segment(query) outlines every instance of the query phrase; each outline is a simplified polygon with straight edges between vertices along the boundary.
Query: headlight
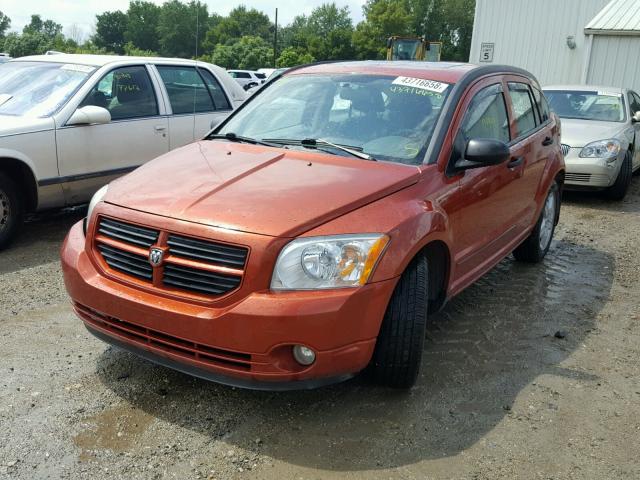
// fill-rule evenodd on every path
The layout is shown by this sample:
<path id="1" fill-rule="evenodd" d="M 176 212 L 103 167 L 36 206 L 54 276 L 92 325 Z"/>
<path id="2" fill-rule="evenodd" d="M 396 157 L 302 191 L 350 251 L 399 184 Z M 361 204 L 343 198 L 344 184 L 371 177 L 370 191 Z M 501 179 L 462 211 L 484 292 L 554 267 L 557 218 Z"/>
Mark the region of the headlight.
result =
<path id="1" fill-rule="evenodd" d="M 361 235 L 343 235 L 320 237 L 299 238 L 287 244 L 278 257 L 271 282 L 271 290 L 301 290 L 355 287 L 366 283 L 389 241 L 389 237 L 383 234 L 363 234 Z"/>
<path id="2" fill-rule="evenodd" d="M 89 204 L 86 217 L 84 221 L 84 229 L 85 235 L 88 226 L 89 220 L 91 217 L 94 209 L 97 204 L 102 201 L 108 190 L 108 185 L 105 185 L 98 190 L 94 195 L 91 200 Z"/>
<path id="3" fill-rule="evenodd" d="M 603 140 L 590 143 L 581 149 L 579 156 L 583 158 L 616 158 L 621 149 L 621 145 L 619 141 L 615 139 L 610 139 L 608 140 Z"/>

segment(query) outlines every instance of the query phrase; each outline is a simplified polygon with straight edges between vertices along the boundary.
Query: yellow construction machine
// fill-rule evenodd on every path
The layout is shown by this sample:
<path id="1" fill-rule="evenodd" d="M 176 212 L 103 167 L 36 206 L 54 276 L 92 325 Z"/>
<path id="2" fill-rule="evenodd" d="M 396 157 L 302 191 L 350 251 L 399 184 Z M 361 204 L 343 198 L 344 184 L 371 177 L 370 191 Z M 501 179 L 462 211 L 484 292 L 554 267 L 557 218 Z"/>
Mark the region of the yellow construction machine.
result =
<path id="1" fill-rule="evenodd" d="M 424 36 L 420 37 L 402 36 L 392 36 L 387 39 L 387 60 L 433 61 L 439 61 L 442 47 L 442 42 L 431 42 L 426 40 Z"/>

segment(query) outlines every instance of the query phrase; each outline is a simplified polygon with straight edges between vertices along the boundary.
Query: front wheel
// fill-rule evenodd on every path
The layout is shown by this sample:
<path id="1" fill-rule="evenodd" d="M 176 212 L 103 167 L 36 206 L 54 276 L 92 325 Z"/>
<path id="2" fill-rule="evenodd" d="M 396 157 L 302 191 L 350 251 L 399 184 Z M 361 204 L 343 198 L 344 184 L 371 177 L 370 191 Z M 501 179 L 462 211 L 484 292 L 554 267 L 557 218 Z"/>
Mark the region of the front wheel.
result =
<path id="1" fill-rule="evenodd" d="M 612 200 L 621 200 L 625 197 L 632 179 L 632 155 L 630 151 L 627 151 L 619 172 L 613 185 L 606 190 L 606 196 Z"/>
<path id="2" fill-rule="evenodd" d="M 23 203 L 14 183 L 6 174 L 0 173 L 0 250 L 4 249 L 13 240 L 22 224 L 23 214 Z"/>
<path id="3" fill-rule="evenodd" d="M 423 256 L 417 256 L 409 265 L 398 282 L 387 308 L 376 344 L 369 370 L 374 380 L 380 384 L 396 388 L 411 388 L 415 383 L 420 367 L 426 331 L 428 296 L 427 284 L 428 280 L 428 270 L 427 259 Z"/>
<path id="4" fill-rule="evenodd" d="M 539 218 L 532 232 L 513 252 L 514 257 L 519 261 L 534 263 L 542 261 L 549 249 L 555 228 L 557 214 L 559 203 L 559 187 L 557 182 L 554 182 L 550 188 L 546 198 Z"/>

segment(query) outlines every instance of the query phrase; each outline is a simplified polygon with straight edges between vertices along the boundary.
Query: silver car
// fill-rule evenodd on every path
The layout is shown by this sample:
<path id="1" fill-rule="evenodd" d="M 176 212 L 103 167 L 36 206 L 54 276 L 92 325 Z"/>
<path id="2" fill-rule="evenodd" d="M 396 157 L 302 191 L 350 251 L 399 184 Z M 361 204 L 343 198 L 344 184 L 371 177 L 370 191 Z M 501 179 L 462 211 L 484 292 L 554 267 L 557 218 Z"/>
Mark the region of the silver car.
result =
<path id="1" fill-rule="evenodd" d="M 632 173 L 640 168 L 640 96 L 631 90 L 611 87 L 562 85 L 544 87 L 543 89 L 552 109 L 562 119 L 561 130 L 561 143 L 566 165 L 565 189 L 595 189 L 604 190 L 611 199 L 619 200 L 624 198 L 631 180 Z"/>

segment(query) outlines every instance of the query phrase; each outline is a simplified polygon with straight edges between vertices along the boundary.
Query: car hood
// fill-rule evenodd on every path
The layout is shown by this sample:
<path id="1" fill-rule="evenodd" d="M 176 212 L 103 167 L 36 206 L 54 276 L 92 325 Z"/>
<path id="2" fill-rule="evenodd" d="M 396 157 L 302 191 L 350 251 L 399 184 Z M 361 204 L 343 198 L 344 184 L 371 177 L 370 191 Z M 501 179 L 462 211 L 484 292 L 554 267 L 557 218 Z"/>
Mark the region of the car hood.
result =
<path id="1" fill-rule="evenodd" d="M 625 123 L 570 119 L 561 118 L 561 142 L 574 148 L 581 148 L 591 142 L 613 138 L 617 138 L 622 132 L 628 128 Z"/>
<path id="2" fill-rule="evenodd" d="M 34 118 L 19 116 L 0 115 L 0 137 L 34 132 L 53 129 L 55 125 L 53 118 Z"/>
<path id="3" fill-rule="evenodd" d="M 154 160 L 112 183 L 105 198 L 106 202 L 133 209 L 159 215 L 223 228 L 272 236 L 292 237 L 416 182 L 420 171 L 418 167 L 330 155 L 312 151 L 292 150 L 218 141 L 201 141 L 173 151 Z"/>

